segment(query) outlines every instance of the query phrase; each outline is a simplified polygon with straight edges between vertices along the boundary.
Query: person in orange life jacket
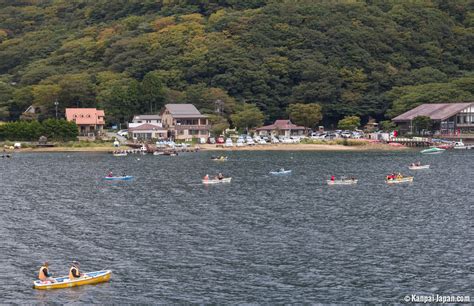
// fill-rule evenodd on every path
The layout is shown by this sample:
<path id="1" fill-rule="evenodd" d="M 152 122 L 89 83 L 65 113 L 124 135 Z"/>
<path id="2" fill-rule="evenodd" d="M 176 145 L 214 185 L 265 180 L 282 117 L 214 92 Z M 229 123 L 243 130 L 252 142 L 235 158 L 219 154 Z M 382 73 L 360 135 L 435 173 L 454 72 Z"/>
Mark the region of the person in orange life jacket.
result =
<path id="1" fill-rule="evenodd" d="M 48 262 L 44 262 L 39 271 L 38 278 L 42 281 L 49 281 L 54 282 L 56 281 L 52 278 L 52 274 L 50 273 L 49 272 L 49 264 Z"/>
<path id="2" fill-rule="evenodd" d="M 73 260 L 72 265 L 69 271 L 69 279 L 71 280 L 79 278 L 83 276 L 84 274 L 79 272 L 81 271 L 79 269 L 80 265 L 79 262 Z"/>

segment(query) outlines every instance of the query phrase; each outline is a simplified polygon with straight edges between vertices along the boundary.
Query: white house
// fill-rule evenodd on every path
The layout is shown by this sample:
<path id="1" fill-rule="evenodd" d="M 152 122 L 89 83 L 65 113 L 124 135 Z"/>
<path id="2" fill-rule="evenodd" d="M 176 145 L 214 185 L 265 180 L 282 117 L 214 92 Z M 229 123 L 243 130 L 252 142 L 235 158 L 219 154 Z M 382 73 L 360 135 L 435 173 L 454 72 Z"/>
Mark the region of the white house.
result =
<path id="1" fill-rule="evenodd" d="M 129 129 L 138 127 L 139 126 L 143 124 L 147 124 L 156 126 L 157 127 L 162 128 L 162 119 L 160 115 L 135 115 L 132 120 L 132 122 L 128 123 L 128 127 Z"/>
<path id="2" fill-rule="evenodd" d="M 167 129 L 165 129 L 156 125 L 149 123 L 145 123 L 139 125 L 135 127 L 132 127 L 128 129 L 128 134 L 131 138 L 139 140 L 165 139 L 168 137 L 168 133 Z"/>

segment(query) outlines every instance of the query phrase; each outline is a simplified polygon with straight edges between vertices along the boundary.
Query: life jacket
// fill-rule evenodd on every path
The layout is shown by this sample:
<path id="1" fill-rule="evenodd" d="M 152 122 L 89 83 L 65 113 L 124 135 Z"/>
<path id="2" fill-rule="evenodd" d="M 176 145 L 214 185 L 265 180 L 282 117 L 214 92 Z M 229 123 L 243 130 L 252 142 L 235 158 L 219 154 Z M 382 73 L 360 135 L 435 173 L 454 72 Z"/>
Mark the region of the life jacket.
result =
<path id="1" fill-rule="evenodd" d="M 48 279 L 48 278 L 43 271 L 43 269 L 49 270 L 48 269 L 46 266 L 41 266 L 41 268 L 40 268 L 38 276 L 39 280 L 44 281 Z"/>
<path id="2" fill-rule="evenodd" d="M 73 267 L 70 268 L 69 273 L 69 279 L 72 280 L 77 278 L 79 277 L 75 277 L 73 273 L 73 270 L 76 270 L 76 274 L 75 272 L 76 275 L 80 275 L 79 269 L 73 266 Z"/>

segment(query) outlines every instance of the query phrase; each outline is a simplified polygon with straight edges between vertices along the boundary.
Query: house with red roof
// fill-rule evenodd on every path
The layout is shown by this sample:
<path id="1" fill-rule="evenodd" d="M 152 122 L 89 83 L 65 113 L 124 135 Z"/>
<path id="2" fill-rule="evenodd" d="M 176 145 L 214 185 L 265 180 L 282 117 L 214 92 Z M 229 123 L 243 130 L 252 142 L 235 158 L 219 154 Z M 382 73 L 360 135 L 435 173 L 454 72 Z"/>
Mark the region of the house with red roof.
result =
<path id="1" fill-rule="evenodd" d="M 79 136 L 85 136 L 92 137 L 102 135 L 105 123 L 105 114 L 103 110 L 99 110 L 95 108 L 66 108 L 65 112 L 67 121 L 75 122 L 78 127 L 79 132 Z"/>
<path id="2" fill-rule="evenodd" d="M 256 129 L 257 134 L 260 136 L 276 136 L 289 138 L 291 136 L 300 136 L 304 135 L 305 127 L 293 124 L 290 120 L 286 119 L 287 120 L 276 120 L 273 124 L 261 127 Z"/>

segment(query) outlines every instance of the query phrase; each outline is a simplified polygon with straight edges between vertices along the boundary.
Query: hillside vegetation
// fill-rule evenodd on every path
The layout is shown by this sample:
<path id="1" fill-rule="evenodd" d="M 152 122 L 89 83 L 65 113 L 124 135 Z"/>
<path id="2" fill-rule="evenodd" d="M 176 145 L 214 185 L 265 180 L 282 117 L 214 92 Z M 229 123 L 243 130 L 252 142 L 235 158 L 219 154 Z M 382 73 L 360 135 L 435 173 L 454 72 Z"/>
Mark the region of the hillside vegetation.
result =
<path id="1" fill-rule="evenodd" d="M 58 100 L 60 111 L 71 106 L 104 108 L 109 122 L 127 121 L 134 113 L 154 113 L 166 103 L 191 102 L 207 113 L 216 109 L 216 99 L 221 101 L 227 118 L 240 103 L 256 104 L 264 113 L 267 121 L 287 116 L 286 109 L 291 103 L 319 103 L 323 108 L 324 121 L 331 124 L 346 115 L 358 115 L 365 119 L 371 116 L 378 119 L 389 118 L 423 102 L 449 102 L 474 100 L 473 46 L 474 38 L 474 2 L 467 0 L 396 1 L 238 0 L 130 0 L 126 1 L 14 0 L 0 0 L 0 120 L 16 120 L 29 105 L 42 106 L 44 117 L 54 116 L 54 101 Z"/>

